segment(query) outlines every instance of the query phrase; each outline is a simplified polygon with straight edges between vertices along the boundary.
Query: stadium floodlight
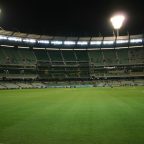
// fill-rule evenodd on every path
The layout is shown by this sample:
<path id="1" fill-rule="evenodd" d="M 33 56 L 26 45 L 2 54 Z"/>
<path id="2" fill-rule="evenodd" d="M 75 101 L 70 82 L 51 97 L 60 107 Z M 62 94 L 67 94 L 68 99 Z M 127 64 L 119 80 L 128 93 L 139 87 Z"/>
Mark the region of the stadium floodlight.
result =
<path id="1" fill-rule="evenodd" d="M 114 30 L 115 28 L 117 32 L 117 36 L 119 36 L 119 30 L 122 26 L 125 19 L 124 15 L 119 14 L 121 15 L 116 15 L 111 18 L 110 20 L 114 28 Z"/>

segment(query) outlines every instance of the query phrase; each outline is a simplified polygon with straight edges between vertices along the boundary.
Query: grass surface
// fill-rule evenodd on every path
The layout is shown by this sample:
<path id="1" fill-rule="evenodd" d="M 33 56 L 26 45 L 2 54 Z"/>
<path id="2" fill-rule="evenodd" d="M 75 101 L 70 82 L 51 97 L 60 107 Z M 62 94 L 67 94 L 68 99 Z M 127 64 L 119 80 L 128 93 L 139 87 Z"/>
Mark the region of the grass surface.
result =
<path id="1" fill-rule="evenodd" d="M 20 90 L 4 90 L 0 91 L 0 144 L 144 144 L 144 87 L 128 87 L 122 88 L 86 88 L 68 89 L 42 89 Z"/>

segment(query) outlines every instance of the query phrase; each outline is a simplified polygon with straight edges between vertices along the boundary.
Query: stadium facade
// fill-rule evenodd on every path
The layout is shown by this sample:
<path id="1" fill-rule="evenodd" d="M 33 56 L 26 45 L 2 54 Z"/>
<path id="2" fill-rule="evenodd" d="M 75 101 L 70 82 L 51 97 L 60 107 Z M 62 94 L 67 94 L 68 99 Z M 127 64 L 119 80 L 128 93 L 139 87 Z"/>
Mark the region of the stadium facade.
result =
<path id="1" fill-rule="evenodd" d="M 64 37 L 41 35 L 29 34 L 9 31 L 1 30 L 0 33 L 0 79 L 4 81 L 5 80 L 47 80 L 51 81 L 80 80 L 105 79 L 131 78 L 144 78 L 144 39 L 143 34 L 137 35 L 133 35 L 105 37 Z"/>

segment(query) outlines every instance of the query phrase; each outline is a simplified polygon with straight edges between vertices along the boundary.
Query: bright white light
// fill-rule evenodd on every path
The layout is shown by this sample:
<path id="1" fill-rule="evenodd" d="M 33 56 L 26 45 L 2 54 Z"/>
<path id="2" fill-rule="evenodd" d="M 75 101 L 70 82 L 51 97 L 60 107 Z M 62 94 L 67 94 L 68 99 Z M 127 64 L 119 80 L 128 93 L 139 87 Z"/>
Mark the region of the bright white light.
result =
<path id="1" fill-rule="evenodd" d="M 110 45 L 114 43 L 114 41 L 103 41 L 103 44 L 106 45 Z"/>
<path id="2" fill-rule="evenodd" d="M 62 43 L 62 41 L 51 41 L 51 44 L 57 45 L 61 45 Z"/>
<path id="3" fill-rule="evenodd" d="M 90 45 L 101 45 L 102 41 L 92 41 L 91 40 Z"/>
<path id="4" fill-rule="evenodd" d="M 11 41 L 21 42 L 23 40 L 21 38 L 13 37 L 8 37 L 8 40 Z"/>
<path id="5" fill-rule="evenodd" d="M 87 45 L 89 43 L 86 41 L 78 41 L 77 44 L 80 45 Z"/>
<path id="6" fill-rule="evenodd" d="M 7 37 L 5 36 L 0 35 L 0 40 L 7 40 Z"/>
<path id="7" fill-rule="evenodd" d="M 75 45 L 75 42 L 73 41 L 64 41 L 64 44 L 67 45 Z"/>
<path id="8" fill-rule="evenodd" d="M 128 43 L 128 40 L 117 40 L 116 42 L 117 44 Z"/>
<path id="9" fill-rule="evenodd" d="M 43 44 L 49 44 L 49 41 L 47 40 L 38 40 L 38 43 Z"/>
<path id="10" fill-rule="evenodd" d="M 32 43 L 36 43 L 36 40 L 34 39 L 23 39 L 24 42 Z"/>
<path id="11" fill-rule="evenodd" d="M 142 43 L 142 39 L 132 39 L 131 38 L 130 43 Z"/>
<path id="12" fill-rule="evenodd" d="M 125 19 L 126 18 L 122 15 L 115 15 L 117 16 L 113 16 L 110 20 L 111 21 L 114 28 L 115 29 L 120 29 L 121 28 L 123 23 Z"/>

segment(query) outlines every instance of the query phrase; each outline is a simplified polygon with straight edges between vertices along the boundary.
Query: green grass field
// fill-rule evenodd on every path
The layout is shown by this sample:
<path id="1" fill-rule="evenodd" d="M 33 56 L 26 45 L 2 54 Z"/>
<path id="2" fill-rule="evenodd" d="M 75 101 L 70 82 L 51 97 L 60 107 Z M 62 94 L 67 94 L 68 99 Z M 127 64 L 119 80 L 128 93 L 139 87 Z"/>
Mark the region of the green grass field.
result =
<path id="1" fill-rule="evenodd" d="M 0 144 L 144 144 L 144 87 L 121 87 L 117 88 L 84 88 L 68 89 L 70 88 L 62 89 L 38 89 L 16 90 L 4 90 L 0 91 Z"/>

